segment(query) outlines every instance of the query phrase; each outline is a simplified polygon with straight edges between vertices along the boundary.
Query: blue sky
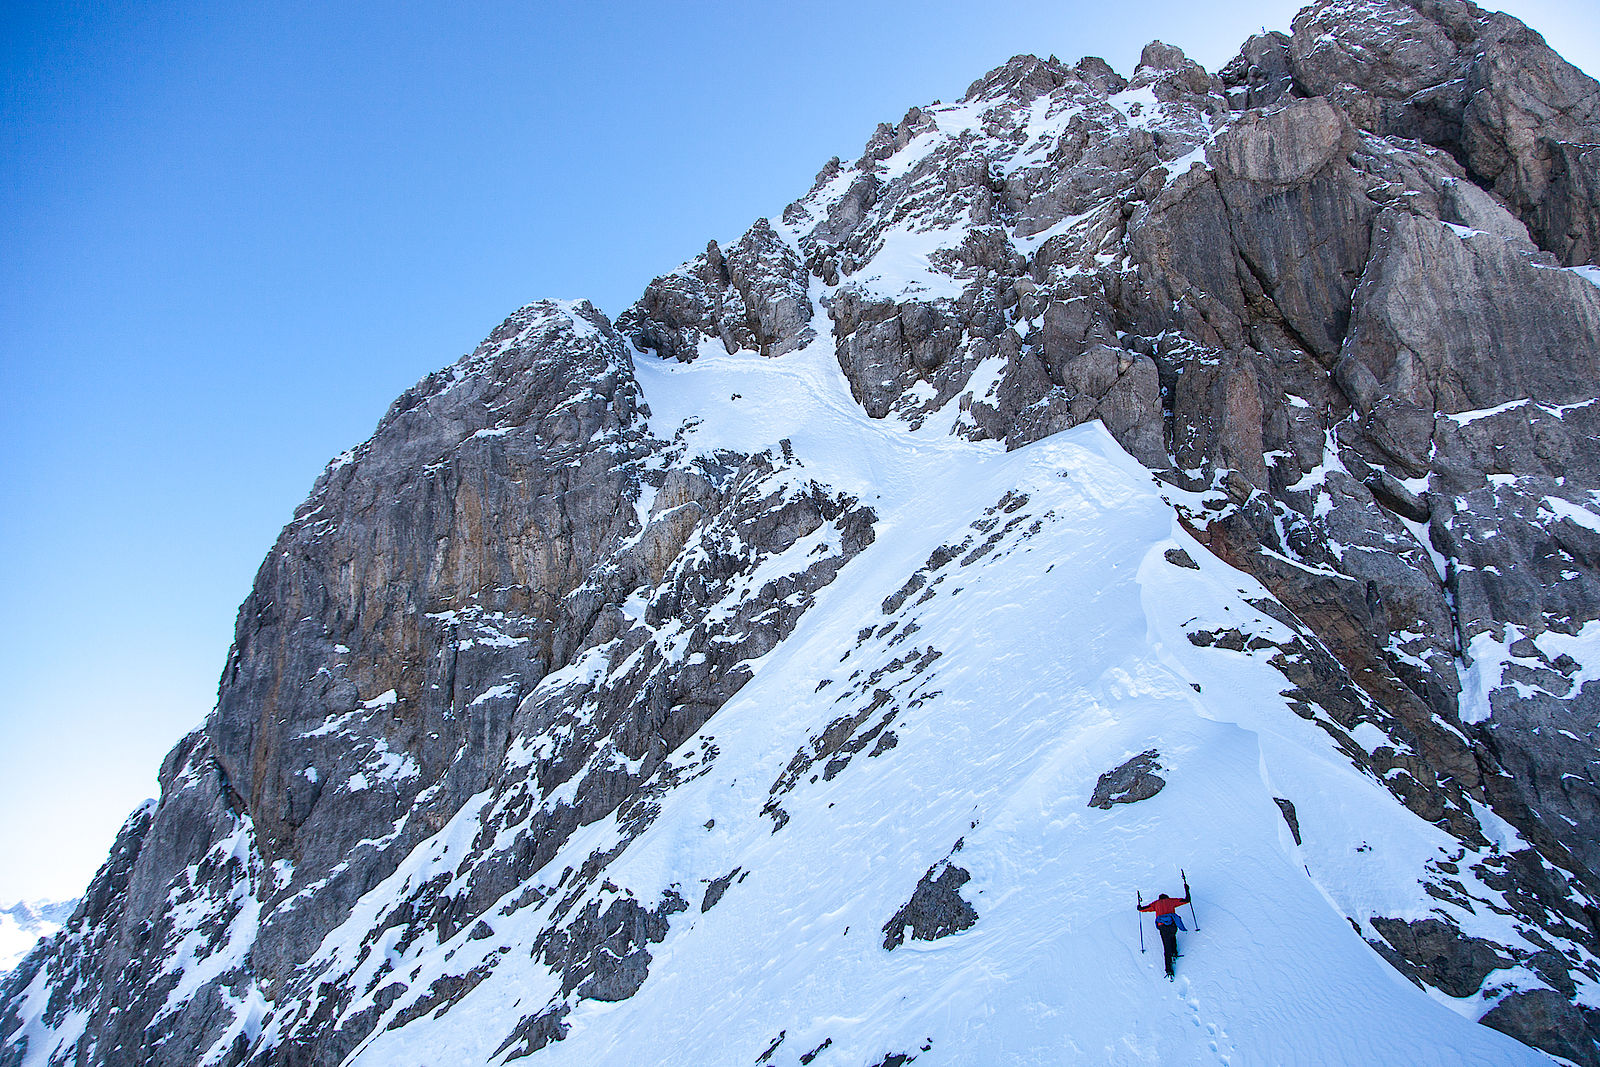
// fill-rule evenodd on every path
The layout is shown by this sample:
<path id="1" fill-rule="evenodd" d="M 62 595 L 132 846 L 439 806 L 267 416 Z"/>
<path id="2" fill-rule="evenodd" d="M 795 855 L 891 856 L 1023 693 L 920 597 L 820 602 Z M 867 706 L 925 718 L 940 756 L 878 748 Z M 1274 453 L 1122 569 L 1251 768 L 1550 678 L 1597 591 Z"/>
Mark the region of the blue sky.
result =
<path id="1" fill-rule="evenodd" d="M 854 156 L 878 121 L 896 121 L 910 105 L 957 98 L 971 81 L 1014 54 L 1100 55 L 1128 74 L 1144 41 L 1158 35 L 1215 70 L 1252 31 L 1286 28 L 1297 5 L 1007 3 L 571 4 L 562 3 L 72 4 L 12 0 L 0 10 L 0 438 L 7 464 L 0 490 L 0 901 L 81 892 L 128 809 L 153 792 L 160 756 L 211 709 L 236 610 L 272 540 L 329 458 L 367 436 L 391 399 L 424 374 L 457 359 L 518 305 L 542 296 L 587 297 L 614 316 L 651 278 L 801 195 L 829 155 Z M 1581 67 L 1600 72 L 1600 37 L 1588 0 L 1508 4 Z"/>

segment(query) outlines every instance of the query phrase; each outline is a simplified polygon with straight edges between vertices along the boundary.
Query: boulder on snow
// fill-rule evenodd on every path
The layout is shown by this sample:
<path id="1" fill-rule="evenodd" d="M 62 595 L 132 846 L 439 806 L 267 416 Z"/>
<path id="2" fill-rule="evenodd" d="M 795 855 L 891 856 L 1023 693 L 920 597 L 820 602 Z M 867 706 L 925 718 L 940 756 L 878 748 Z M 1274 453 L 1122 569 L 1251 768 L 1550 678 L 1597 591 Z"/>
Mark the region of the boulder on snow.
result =
<path id="1" fill-rule="evenodd" d="M 1158 750 L 1151 749 L 1131 758 L 1116 768 L 1101 775 L 1089 802 L 1089 806 L 1109 810 L 1113 804 L 1128 804 L 1153 797 L 1166 785 L 1165 780 L 1154 772 L 1160 768 Z"/>
<path id="2" fill-rule="evenodd" d="M 1165 551 L 1164 558 L 1172 565 L 1186 569 L 1198 570 L 1199 566 L 1183 548 L 1172 548 Z"/>
<path id="3" fill-rule="evenodd" d="M 978 916 L 972 905 L 960 896 L 959 888 L 970 880 L 970 872 L 950 863 L 948 857 L 929 869 L 919 881 L 910 899 L 883 927 L 885 950 L 892 950 L 905 942 L 907 926 L 913 939 L 930 941 L 968 929 L 977 922 Z M 958 842 L 954 851 L 958 851 L 962 845 Z"/>

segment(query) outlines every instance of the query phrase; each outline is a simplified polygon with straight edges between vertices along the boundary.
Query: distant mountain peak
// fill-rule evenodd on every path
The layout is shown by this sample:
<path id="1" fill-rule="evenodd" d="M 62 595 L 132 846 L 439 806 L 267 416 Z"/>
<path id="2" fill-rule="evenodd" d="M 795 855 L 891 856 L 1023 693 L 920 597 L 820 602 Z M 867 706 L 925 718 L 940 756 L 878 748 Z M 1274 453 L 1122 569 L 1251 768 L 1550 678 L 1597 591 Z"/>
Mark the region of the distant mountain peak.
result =
<path id="1" fill-rule="evenodd" d="M 0 972 L 6 972 L 15 967 L 37 942 L 50 937 L 66 924 L 79 902 L 75 899 L 66 901 L 50 901 L 46 900 L 20 901 L 0 908 Z"/>

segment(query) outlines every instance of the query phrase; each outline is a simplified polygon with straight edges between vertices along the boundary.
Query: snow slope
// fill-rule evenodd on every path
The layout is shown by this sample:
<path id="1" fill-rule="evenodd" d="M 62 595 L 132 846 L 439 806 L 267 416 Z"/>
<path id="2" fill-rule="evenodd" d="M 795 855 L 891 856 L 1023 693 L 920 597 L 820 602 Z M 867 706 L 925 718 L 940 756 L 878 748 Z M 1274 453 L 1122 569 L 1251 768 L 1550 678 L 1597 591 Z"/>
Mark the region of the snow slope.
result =
<path id="1" fill-rule="evenodd" d="M 1287 708 L 1282 675 L 1247 654 L 1193 646 L 1184 635 L 1199 622 L 1278 626 L 1246 603 L 1265 592 L 1187 539 L 1159 485 L 1094 423 L 1013 452 L 868 418 L 852 403 L 826 341 L 776 361 L 708 353 L 692 364 L 639 367 L 658 434 L 693 417 L 692 447 L 758 450 L 786 439 L 819 482 L 868 495 L 881 517 L 877 539 L 821 596 L 793 636 L 756 665 L 756 676 L 689 747 L 716 751 L 705 773 L 663 795 L 657 820 L 606 868 L 615 890 L 649 902 L 674 889 L 690 904 L 651 953 L 650 980 L 618 1004 L 585 999 L 565 1020 L 571 1032 L 534 1055 L 547 1064 L 876 1063 L 897 1052 L 923 1063 L 1540 1063 L 1542 1055 L 1461 1015 L 1404 980 L 1365 944 L 1346 915 L 1408 914 L 1422 864 L 1455 845 L 1338 754 L 1326 732 Z M 494 974 L 443 1015 L 375 1034 L 349 1062 L 390 1065 L 491 1062 L 511 1020 L 558 992 L 554 977 L 521 952 L 549 915 L 504 905 L 479 955 L 509 949 Z M 970 930 L 885 951 L 884 927 L 928 869 L 948 859 L 972 874 L 961 892 L 980 917 Z M 785 791 L 774 784 L 832 721 L 870 705 L 877 691 L 898 744 L 823 777 L 820 761 Z M 1148 926 L 1142 955 L 1133 893 L 1178 892 L 1178 866 L 1188 869 L 1201 929 L 1187 935 L 1177 983 L 1162 981 L 1159 943 Z M 1098 774 L 1145 749 L 1158 749 L 1167 787 L 1153 799 L 1103 812 L 1086 806 Z M 611 818 L 578 835 L 534 880 L 547 885 L 616 839 Z M 945 544 L 962 550 L 892 611 L 884 603 Z M 471 962 L 418 949 L 413 989 Z M 1307 846 L 1296 847 L 1273 798 L 1294 800 Z M 701 912 L 704 886 L 737 870 L 722 899 Z M 440 837 L 461 841 L 474 816 L 471 804 Z M 1182 546 L 1199 568 L 1173 566 L 1164 553 Z"/>

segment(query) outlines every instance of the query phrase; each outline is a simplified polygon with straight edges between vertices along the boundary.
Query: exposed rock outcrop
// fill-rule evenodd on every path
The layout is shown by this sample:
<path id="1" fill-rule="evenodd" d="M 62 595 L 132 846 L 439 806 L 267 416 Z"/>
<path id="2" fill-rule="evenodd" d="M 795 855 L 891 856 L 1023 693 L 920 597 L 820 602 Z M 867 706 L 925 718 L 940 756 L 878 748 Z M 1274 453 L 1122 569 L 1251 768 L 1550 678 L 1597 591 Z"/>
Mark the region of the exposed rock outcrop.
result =
<path id="1" fill-rule="evenodd" d="M 1329 98 L 1362 127 L 1384 136 L 1406 137 L 1446 149 L 1462 162 L 1475 180 L 1511 207 L 1539 243 L 1566 264 L 1589 263 L 1600 257 L 1595 191 L 1600 162 L 1593 131 L 1600 125 L 1600 95 L 1593 80 L 1558 56 L 1539 35 L 1512 17 L 1459 0 L 1400 1 L 1330 0 L 1313 5 L 1297 15 L 1288 45 L 1288 72 L 1305 93 Z"/>
<path id="2" fill-rule="evenodd" d="M 884 924 L 882 948 L 892 950 L 904 943 L 907 937 L 918 940 L 931 941 L 970 929 L 978 920 L 978 914 L 972 905 L 960 895 L 960 890 L 971 878 L 969 871 L 951 863 L 948 857 L 926 872 L 918 882 L 909 900 Z M 962 848 L 959 841 L 952 853 Z"/>
<path id="3" fill-rule="evenodd" d="M 1159 752 L 1149 750 L 1133 757 L 1099 777 L 1088 804 L 1092 807 L 1110 810 L 1114 804 L 1130 804 L 1155 796 L 1166 784 L 1165 779 L 1155 772 L 1160 769 Z"/>

